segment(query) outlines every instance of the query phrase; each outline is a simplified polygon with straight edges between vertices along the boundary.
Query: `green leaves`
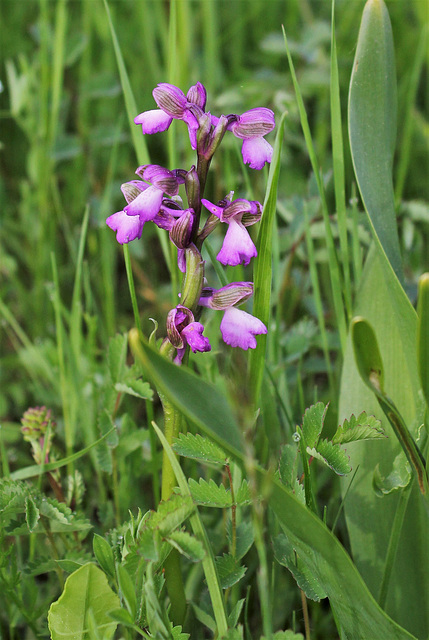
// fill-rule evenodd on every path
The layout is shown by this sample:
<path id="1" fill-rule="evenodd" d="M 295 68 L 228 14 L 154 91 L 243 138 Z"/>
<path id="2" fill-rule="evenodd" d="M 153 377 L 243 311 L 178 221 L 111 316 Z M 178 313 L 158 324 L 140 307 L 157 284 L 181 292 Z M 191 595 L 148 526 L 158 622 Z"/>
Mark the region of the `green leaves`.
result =
<path id="1" fill-rule="evenodd" d="M 361 440 L 385 438 L 385 433 L 381 426 L 381 421 L 363 411 L 357 418 L 353 414 L 349 419 L 345 419 L 342 425 L 340 425 L 332 438 L 332 442 L 335 444 L 339 443 L 344 444 L 349 442 L 353 442 Z"/>
<path id="2" fill-rule="evenodd" d="M 193 500 L 198 504 L 209 507 L 226 508 L 231 507 L 233 503 L 232 498 L 231 491 L 223 485 L 217 485 L 212 478 L 208 482 L 201 478 L 198 483 L 192 478 L 188 481 Z M 241 505 L 249 504 L 251 500 L 250 492 L 247 481 L 243 480 L 236 494 L 234 504 Z"/>
<path id="3" fill-rule="evenodd" d="M 109 586 L 105 574 L 92 563 L 88 563 L 70 575 L 66 581 L 63 593 L 58 600 L 51 605 L 48 616 L 48 622 L 52 640 L 90 640 L 94 637 L 91 631 L 93 625 L 103 639 L 112 638 L 117 626 L 116 622 L 109 617 L 109 613 L 121 605 L 118 597 Z"/>
<path id="4" fill-rule="evenodd" d="M 396 132 L 396 117 L 397 105 L 394 48 L 389 15 L 383 0 L 368 0 L 363 13 L 351 79 L 349 98 L 349 135 L 354 168 L 359 188 L 375 237 L 399 279 L 403 278 L 401 257 L 396 223 L 392 177 L 392 166 Z"/>
<path id="5" fill-rule="evenodd" d="M 198 434 L 194 435 L 190 433 L 185 434 L 179 434 L 179 437 L 173 442 L 173 450 L 179 455 L 201 461 L 201 462 L 219 465 L 224 465 L 227 460 L 227 456 L 223 449 L 214 443 L 209 439 Z"/>
<path id="6" fill-rule="evenodd" d="M 326 597 L 326 593 L 312 573 L 305 564 L 300 560 L 289 541 L 287 537 L 283 534 L 279 534 L 273 541 L 273 548 L 275 557 L 277 561 L 291 572 L 300 589 L 302 589 L 307 597 L 315 601 L 319 601 Z"/>

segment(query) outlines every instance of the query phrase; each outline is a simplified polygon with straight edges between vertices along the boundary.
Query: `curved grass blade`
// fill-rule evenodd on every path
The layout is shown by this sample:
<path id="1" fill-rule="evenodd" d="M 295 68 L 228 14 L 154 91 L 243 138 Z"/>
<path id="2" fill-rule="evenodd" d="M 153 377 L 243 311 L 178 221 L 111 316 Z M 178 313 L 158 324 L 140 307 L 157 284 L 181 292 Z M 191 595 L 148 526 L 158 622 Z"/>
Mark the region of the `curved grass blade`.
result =
<path id="1" fill-rule="evenodd" d="M 375 236 L 398 278 L 401 282 L 403 278 L 402 265 L 395 213 L 394 194 L 392 180 L 392 169 L 396 132 L 397 102 L 394 52 L 392 32 L 388 12 L 383 0 L 368 0 L 364 8 L 350 84 L 349 99 L 349 134 L 353 164 L 361 196 Z"/>
<path id="2" fill-rule="evenodd" d="M 10 478 L 13 480 L 22 480 L 37 476 L 50 471 L 58 469 L 71 463 L 80 458 L 90 451 L 93 448 L 99 444 L 115 431 L 116 431 L 116 427 L 114 427 L 108 431 L 101 437 L 83 449 L 67 457 L 57 461 L 40 465 L 32 465 L 18 470 L 10 474 Z"/>
<path id="3" fill-rule="evenodd" d="M 425 273 L 420 277 L 419 282 L 418 315 L 417 342 L 417 353 L 419 373 L 423 392 L 428 408 L 429 406 L 429 273 Z"/>
<path id="4" fill-rule="evenodd" d="M 268 180 L 267 190 L 263 206 L 263 214 L 259 231 L 257 245 L 258 255 L 255 262 L 254 273 L 254 295 L 253 314 L 261 320 L 268 328 L 270 319 L 270 311 L 272 272 L 272 247 L 273 225 L 276 212 L 277 188 L 280 170 L 280 155 L 284 132 L 286 113 L 283 113 L 278 128 Z M 255 406 L 257 406 L 262 383 L 266 354 L 267 335 L 259 335 L 257 346 L 250 356 L 250 370 L 249 377 L 250 381 L 251 397 Z"/>

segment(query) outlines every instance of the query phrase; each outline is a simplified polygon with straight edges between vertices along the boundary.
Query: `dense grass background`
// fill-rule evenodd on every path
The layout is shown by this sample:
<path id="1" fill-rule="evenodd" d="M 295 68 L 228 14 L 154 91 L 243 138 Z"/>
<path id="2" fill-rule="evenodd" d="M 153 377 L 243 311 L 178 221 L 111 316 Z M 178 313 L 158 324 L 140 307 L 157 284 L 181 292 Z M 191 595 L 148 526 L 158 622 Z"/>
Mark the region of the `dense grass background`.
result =
<path id="1" fill-rule="evenodd" d="M 93 441 L 105 427 L 101 415 L 106 396 L 108 338 L 134 326 L 122 251 L 104 219 L 124 206 L 119 184 L 133 178 L 137 162 L 106 11 L 101 0 L 3 2 L 0 7 L 1 40 L 0 173 L 1 229 L 0 299 L 1 335 L 0 408 L 2 417 L 2 475 L 32 463 L 30 448 L 21 438 L 18 421 L 28 406 L 45 405 L 52 409 L 57 425 L 55 445 L 58 458 Z M 319 397 L 332 403 L 327 426 L 334 426 L 341 360 L 317 190 L 302 132 L 281 29 L 284 24 L 310 121 L 317 156 L 323 172 L 331 215 L 335 212 L 332 173 L 329 88 L 331 3 L 306 0 L 180 0 L 176 2 L 119 0 L 108 4 L 139 113 L 154 106 L 151 90 L 159 82 L 171 82 L 185 90 L 199 79 L 207 88 L 212 113 L 238 113 L 257 106 L 271 107 L 278 117 L 287 109 L 277 211 L 273 290 L 273 320 L 269 341 L 267 368 L 273 384 L 264 391 L 264 427 L 255 444 L 261 460 L 267 461 L 292 434 L 305 408 Z M 395 39 L 398 85 L 398 143 L 394 169 L 401 246 L 403 251 L 407 291 L 414 302 L 418 274 L 429 269 L 429 210 L 427 82 L 428 55 L 423 39 L 427 10 L 425 1 L 387 1 Z M 120 411 L 122 443 L 111 459 L 92 453 L 77 464 L 86 490 L 80 506 L 99 533 L 127 520 L 129 510 L 153 508 L 159 460 L 153 458 L 146 424 L 159 407 L 126 397 Z M 336 31 L 346 156 L 345 161 L 353 292 L 370 239 L 354 183 L 346 133 L 347 93 L 363 2 L 339 0 L 336 7 Z M 169 271 L 154 230 L 146 226 L 142 240 L 131 244 L 130 249 L 144 334 L 152 332 L 151 317 L 159 321 L 162 336 L 165 316 L 177 291 L 171 291 Z M 238 139 L 227 139 L 218 153 L 206 194 L 212 202 L 234 188 L 237 196 L 263 200 L 267 171 L 255 172 L 242 166 Z M 246 356 L 218 345 L 218 318 L 207 326 L 214 351 L 196 361 L 201 374 L 227 390 L 237 407 L 246 393 L 239 385 L 246 366 Z M 172 168 L 190 166 L 193 160 L 184 126 L 176 122 L 169 134 L 145 137 L 150 161 Z M 317 479 L 319 496 L 332 523 L 339 507 L 339 491 L 330 474 L 321 471 Z M 329 638 L 334 624 L 322 605 L 311 611 L 315 638 Z M 60 593 L 51 572 L 42 576 L 38 605 L 48 605 Z M 309 252 L 314 255 L 323 304 L 324 329 L 318 320 L 314 273 L 309 269 Z M 286 624 L 293 625 L 299 605 L 292 581 L 282 578 L 293 602 Z M 285 624 L 284 610 L 274 604 L 275 628 Z M 245 280 L 251 273 L 239 268 L 229 271 L 230 279 Z M 76 559 L 91 556 L 84 543 L 72 550 Z M 322 349 L 324 337 L 329 347 L 330 373 Z M 311 234 L 305 229 L 304 208 L 311 219 Z M 282 398 L 282 410 L 273 410 L 276 393 Z M 29 552 L 34 562 L 40 550 Z M 343 543 L 348 541 L 342 524 Z M 20 560 L 26 565 L 26 549 Z M 4 609 L 12 616 L 9 602 Z"/>

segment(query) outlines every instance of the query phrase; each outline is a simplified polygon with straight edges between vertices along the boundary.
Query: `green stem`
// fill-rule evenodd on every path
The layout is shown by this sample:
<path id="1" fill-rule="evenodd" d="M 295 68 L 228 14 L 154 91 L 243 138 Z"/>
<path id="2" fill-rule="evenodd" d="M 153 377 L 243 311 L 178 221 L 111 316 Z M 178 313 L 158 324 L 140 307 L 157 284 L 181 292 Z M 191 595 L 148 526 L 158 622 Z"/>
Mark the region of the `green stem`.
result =
<path id="1" fill-rule="evenodd" d="M 124 243 L 123 247 L 125 263 L 128 283 L 131 299 L 136 327 L 141 334 L 141 325 L 138 307 L 133 276 L 132 271 L 131 259 L 128 245 Z"/>

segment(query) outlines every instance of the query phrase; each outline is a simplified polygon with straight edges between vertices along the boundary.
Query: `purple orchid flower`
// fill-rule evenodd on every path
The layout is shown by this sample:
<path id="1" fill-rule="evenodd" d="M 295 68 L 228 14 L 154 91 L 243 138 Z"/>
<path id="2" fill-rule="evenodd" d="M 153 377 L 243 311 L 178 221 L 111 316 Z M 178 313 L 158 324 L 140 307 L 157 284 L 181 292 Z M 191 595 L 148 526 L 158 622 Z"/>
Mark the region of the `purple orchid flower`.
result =
<path id="1" fill-rule="evenodd" d="M 183 305 L 179 305 L 170 311 L 167 318 L 167 328 L 168 338 L 172 344 L 177 350 L 177 354 L 174 362 L 180 365 L 188 345 L 194 353 L 199 352 L 206 352 L 212 350 L 208 338 L 202 335 L 204 327 L 201 323 L 195 322 L 193 312 Z"/>
<path id="2" fill-rule="evenodd" d="M 273 111 L 267 108 L 260 107 L 249 110 L 237 117 L 228 127 L 235 136 L 243 140 L 242 149 L 243 160 L 245 164 L 249 164 L 250 168 L 261 170 L 266 162 L 271 163 L 273 150 L 271 145 L 263 137 L 273 130 L 275 126 L 275 120 Z"/>
<path id="3" fill-rule="evenodd" d="M 159 108 L 141 113 L 134 120 L 135 124 L 141 124 L 143 133 L 146 134 L 151 134 L 167 130 L 171 124 L 173 119 L 178 119 L 182 120 L 187 124 L 192 148 L 196 150 L 196 132 L 199 126 L 199 116 L 203 114 L 206 102 L 206 91 L 203 85 L 199 82 L 190 88 L 186 96 L 179 88 L 167 83 L 160 83 L 153 91 L 153 96 Z"/>
<path id="4" fill-rule="evenodd" d="M 250 201 L 243 199 L 237 199 L 231 202 L 233 193 L 231 192 L 225 199 L 216 205 L 205 199 L 201 200 L 202 204 L 214 215 L 220 219 L 220 221 L 228 224 L 228 229 L 221 249 L 216 258 L 223 264 L 226 265 L 236 266 L 242 263 L 248 265 L 252 257 L 257 257 L 257 250 L 245 227 L 255 223 L 260 220 L 262 213 L 262 207 L 260 203 L 256 201 Z"/>
<path id="5" fill-rule="evenodd" d="M 220 328 L 224 342 L 233 347 L 239 347 L 246 351 L 249 348 L 255 349 L 257 345 L 255 335 L 267 334 L 267 328 L 259 319 L 246 312 L 236 308 L 236 305 L 244 303 L 253 293 L 253 283 L 249 282 L 236 282 L 225 286 L 218 290 L 207 288 L 203 289 L 198 305 L 224 311 L 224 315 L 220 325 Z"/>

